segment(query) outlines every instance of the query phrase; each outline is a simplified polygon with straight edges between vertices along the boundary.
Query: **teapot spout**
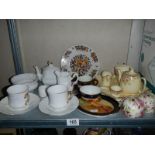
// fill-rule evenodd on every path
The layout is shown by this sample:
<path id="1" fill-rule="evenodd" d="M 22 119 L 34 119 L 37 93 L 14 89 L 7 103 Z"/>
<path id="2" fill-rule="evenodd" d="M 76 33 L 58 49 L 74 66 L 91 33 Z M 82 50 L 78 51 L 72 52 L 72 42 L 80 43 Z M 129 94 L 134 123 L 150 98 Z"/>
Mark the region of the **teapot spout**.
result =
<path id="1" fill-rule="evenodd" d="M 37 76 L 40 81 L 42 80 L 42 75 L 38 67 L 39 66 L 34 66 Z"/>

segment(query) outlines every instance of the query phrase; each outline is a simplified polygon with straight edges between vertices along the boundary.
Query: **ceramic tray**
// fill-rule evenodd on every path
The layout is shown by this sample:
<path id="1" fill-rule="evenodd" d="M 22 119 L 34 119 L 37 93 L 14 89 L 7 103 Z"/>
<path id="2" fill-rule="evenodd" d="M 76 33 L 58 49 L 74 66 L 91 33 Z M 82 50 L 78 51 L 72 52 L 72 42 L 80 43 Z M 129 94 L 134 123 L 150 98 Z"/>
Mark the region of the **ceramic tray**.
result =
<path id="1" fill-rule="evenodd" d="M 64 53 L 64 55 L 61 60 L 61 69 L 65 71 L 72 72 L 70 73 L 75 72 L 79 74 L 77 75 L 83 75 L 88 74 L 92 76 L 96 75 L 100 69 L 99 64 L 98 58 L 96 54 L 92 49 L 82 45 L 78 45 L 70 48 Z"/>
<path id="2" fill-rule="evenodd" d="M 142 94 L 148 91 L 150 90 L 148 88 L 144 89 L 144 91 L 140 93 L 133 94 L 129 93 L 131 94 L 123 92 L 116 96 L 112 94 L 111 94 L 110 90 L 103 90 L 101 86 L 100 89 L 101 87 L 101 93 L 102 95 L 106 95 L 111 97 L 117 100 L 118 101 L 122 99 L 122 98 L 126 98 L 132 96 L 137 97 Z"/>

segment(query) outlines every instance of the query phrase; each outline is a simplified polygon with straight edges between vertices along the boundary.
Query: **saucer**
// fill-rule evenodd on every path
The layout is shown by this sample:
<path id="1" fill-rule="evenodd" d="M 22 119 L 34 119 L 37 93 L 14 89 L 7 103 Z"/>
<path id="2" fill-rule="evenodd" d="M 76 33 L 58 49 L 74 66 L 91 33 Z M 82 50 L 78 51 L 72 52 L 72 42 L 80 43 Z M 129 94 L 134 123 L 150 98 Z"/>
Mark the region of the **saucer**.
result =
<path id="1" fill-rule="evenodd" d="M 66 105 L 63 109 L 62 108 L 60 112 L 60 110 L 55 110 L 55 108 L 53 108 L 53 107 L 49 105 L 49 101 L 48 97 L 42 99 L 40 103 L 39 104 L 39 108 L 41 112 L 49 115 L 56 116 L 60 116 L 68 114 L 75 110 L 76 110 L 76 109 L 79 105 L 79 101 L 77 97 L 75 96 L 73 96 L 67 105 L 67 107 Z"/>
<path id="2" fill-rule="evenodd" d="M 29 101 L 28 105 L 23 108 L 20 108 L 16 109 L 11 107 L 8 103 L 8 97 L 3 98 L 0 102 L 0 113 L 6 114 L 9 115 L 18 115 L 23 114 L 32 110 L 37 107 L 40 101 L 40 98 L 36 95 L 32 93 L 29 93 L 30 97 L 30 101 Z"/>

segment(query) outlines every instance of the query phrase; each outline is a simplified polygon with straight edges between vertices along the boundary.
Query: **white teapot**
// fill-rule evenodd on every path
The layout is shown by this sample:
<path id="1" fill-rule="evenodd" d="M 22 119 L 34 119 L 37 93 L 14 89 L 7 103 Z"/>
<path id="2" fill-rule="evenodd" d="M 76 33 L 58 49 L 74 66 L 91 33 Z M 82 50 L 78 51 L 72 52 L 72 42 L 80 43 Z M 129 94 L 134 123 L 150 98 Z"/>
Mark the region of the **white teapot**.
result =
<path id="1" fill-rule="evenodd" d="M 35 66 L 35 69 L 39 80 L 43 82 L 43 84 L 48 85 L 53 85 L 57 84 L 57 78 L 55 74 L 55 71 L 59 71 L 59 68 L 55 67 L 53 64 L 48 62 L 47 64 L 49 64 L 42 69 L 42 74 L 41 72 L 38 67 L 39 66 Z"/>
<path id="2" fill-rule="evenodd" d="M 78 74 L 77 73 L 73 73 L 71 76 L 69 72 L 63 71 L 59 72 L 61 71 L 55 71 L 56 76 L 57 74 L 57 78 L 58 84 L 61 84 L 67 86 L 68 90 L 71 91 L 72 91 L 74 85 L 77 83 L 78 79 Z M 75 81 L 71 81 L 75 78 L 77 79 Z"/>

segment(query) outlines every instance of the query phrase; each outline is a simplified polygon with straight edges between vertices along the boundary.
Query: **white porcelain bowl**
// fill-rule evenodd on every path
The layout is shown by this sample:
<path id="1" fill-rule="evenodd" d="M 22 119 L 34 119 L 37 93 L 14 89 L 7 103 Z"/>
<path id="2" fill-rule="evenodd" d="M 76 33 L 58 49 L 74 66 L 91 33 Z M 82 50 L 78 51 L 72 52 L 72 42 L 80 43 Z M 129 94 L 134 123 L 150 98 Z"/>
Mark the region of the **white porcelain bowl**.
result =
<path id="1" fill-rule="evenodd" d="M 21 84 L 29 86 L 28 87 L 29 91 L 32 91 L 38 87 L 38 79 L 36 75 L 37 74 L 31 73 L 23 73 L 25 74 L 21 74 L 13 76 L 11 79 L 12 84 Z"/>

